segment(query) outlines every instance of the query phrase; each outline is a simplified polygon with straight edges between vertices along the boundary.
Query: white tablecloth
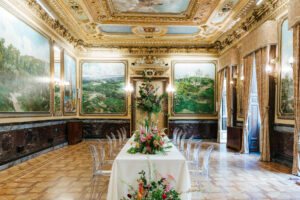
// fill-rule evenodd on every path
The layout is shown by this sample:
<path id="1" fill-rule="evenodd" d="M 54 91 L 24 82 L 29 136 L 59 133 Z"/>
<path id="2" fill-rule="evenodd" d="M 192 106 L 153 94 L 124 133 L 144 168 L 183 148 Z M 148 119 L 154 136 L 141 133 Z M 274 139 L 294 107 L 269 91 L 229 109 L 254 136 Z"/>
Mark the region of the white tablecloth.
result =
<path id="1" fill-rule="evenodd" d="M 190 175 L 189 175 L 187 162 L 184 156 L 179 152 L 175 146 L 168 150 L 167 155 L 161 154 L 151 155 L 139 154 L 130 154 L 126 152 L 130 147 L 130 141 L 133 141 L 133 137 L 129 139 L 129 140 L 118 155 L 113 163 L 111 176 L 110 179 L 108 191 L 107 200 L 119 200 L 123 197 L 126 197 L 128 193 L 128 186 L 120 181 L 123 180 L 132 185 L 136 188 L 138 188 L 138 184 L 136 180 L 140 177 L 139 173 L 142 169 L 148 174 L 148 157 L 153 165 L 155 163 L 157 171 L 165 177 L 168 174 L 172 175 L 176 181 L 175 183 L 170 182 L 178 192 L 186 192 L 191 188 Z M 190 194 L 184 194 L 180 197 L 184 200 L 190 200 Z"/>

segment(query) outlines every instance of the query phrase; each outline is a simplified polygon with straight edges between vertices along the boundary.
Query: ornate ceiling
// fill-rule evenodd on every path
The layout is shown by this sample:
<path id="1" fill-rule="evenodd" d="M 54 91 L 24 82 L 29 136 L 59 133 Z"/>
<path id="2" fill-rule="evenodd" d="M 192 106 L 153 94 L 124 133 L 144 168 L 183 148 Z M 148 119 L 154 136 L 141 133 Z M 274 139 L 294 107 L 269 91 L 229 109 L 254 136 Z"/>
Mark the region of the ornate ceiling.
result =
<path id="1" fill-rule="evenodd" d="M 224 38 L 226 33 L 243 19 L 256 8 L 256 0 L 40 0 L 53 14 L 58 20 L 71 34 L 85 45 L 90 47 L 105 46 L 149 46 L 153 47 L 158 46 L 184 46 L 203 47 L 208 48 L 214 45 L 219 38 Z"/>

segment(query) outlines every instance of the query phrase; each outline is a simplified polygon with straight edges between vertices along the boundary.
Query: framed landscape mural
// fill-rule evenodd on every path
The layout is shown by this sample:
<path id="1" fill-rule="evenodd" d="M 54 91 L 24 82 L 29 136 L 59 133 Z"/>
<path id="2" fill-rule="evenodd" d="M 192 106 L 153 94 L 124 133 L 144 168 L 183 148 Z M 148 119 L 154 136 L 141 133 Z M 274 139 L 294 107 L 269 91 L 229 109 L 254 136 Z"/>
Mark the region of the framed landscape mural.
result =
<path id="1" fill-rule="evenodd" d="M 81 64 L 81 114 L 86 115 L 127 115 L 127 97 L 124 89 L 126 81 L 127 67 L 127 63 L 120 61 L 83 61 Z"/>
<path id="2" fill-rule="evenodd" d="M 282 24 L 281 27 L 281 42 L 280 53 L 281 57 L 280 58 L 281 68 L 279 80 L 279 84 L 278 91 L 279 91 L 278 100 L 279 104 L 278 109 L 279 110 L 278 115 L 279 118 L 293 119 L 294 117 L 294 102 L 293 79 L 293 73 L 292 64 L 290 63 L 293 58 L 293 32 L 292 30 L 288 30 L 288 19 L 285 19 Z"/>
<path id="3" fill-rule="evenodd" d="M 54 114 L 57 116 L 61 116 L 62 114 L 62 95 L 62 83 L 61 85 L 62 75 L 61 58 L 62 56 L 61 51 L 62 50 L 57 47 L 55 48 L 54 49 L 54 82 L 53 80 L 54 88 Z"/>
<path id="4" fill-rule="evenodd" d="M 64 113 L 67 114 L 72 114 L 76 112 L 76 88 L 76 63 L 75 59 L 70 56 L 65 52 L 64 53 Z"/>
<path id="5" fill-rule="evenodd" d="M 173 96 L 173 104 L 172 109 L 173 115 L 216 115 L 215 107 L 216 87 L 216 64 L 212 62 L 198 62 L 174 62 L 172 70 L 173 70 L 173 84 L 176 91 Z"/>
<path id="6" fill-rule="evenodd" d="M 0 7 L 0 89 L 0 116 L 30 115 L 50 115 L 50 43 L 48 39 L 38 32 L 16 17 L 8 12 L 4 8 Z"/>

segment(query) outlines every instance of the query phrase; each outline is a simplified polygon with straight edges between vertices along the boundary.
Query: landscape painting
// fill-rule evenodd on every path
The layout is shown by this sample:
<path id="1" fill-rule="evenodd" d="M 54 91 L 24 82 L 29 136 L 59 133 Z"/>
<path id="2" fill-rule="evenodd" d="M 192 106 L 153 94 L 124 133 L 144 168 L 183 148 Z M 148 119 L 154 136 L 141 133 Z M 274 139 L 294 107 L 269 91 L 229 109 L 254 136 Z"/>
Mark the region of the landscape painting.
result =
<path id="1" fill-rule="evenodd" d="M 69 54 L 64 53 L 64 112 L 68 113 L 72 112 L 76 112 L 76 63 L 74 59 L 68 55 Z"/>
<path id="2" fill-rule="evenodd" d="M 293 59 L 293 32 L 292 30 L 288 31 L 288 20 L 285 20 L 282 25 L 282 31 L 281 52 L 281 65 L 280 86 L 280 98 L 279 100 L 280 110 L 279 114 L 283 116 L 289 116 L 293 117 L 294 113 L 294 98 L 293 75 L 293 71 L 290 59 Z"/>
<path id="3" fill-rule="evenodd" d="M 0 112 L 5 113 L 25 113 L 30 112 L 49 113 L 50 111 L 50 44 L 48 40 L 36 31 L 14 16 L 1 7 L 0 8 L 0 88 Z"/>
<path id="4" fill-rule="evenodd" d="M 173 110 L 174 114 L 215 114 L 215 63 L 175 63 L 174 68 L 174 86 L 176 91 L 174 94 L 173 106 Z"/>
<path id="5" fill-rule="evenodd" d="M 125 63 L 121 62 L 87 62 L 82 64 L 81 72 L 82 74 L 82 93 L 81 114 L 118 114 L 122 115 L 126 114 L 126 96 L 124 88 L 125 86 L 126 67 Z"/>
<path id="6" fill-rule="evenodd" d="M 116 9 L 122 12 L 129 12 L 148 13 L 180 13 L 186 10 L 189 4 L 190 0 L 112 0 L 115 9 Z"/>
<path id="7" fill-rule="evenodd" d="M 55 112 L 56 114 L 60 114 L 61 112 L 61 89 L 60 78 L 61 74 L 60 69 L 60 62 L 55 62 L 54 65 L 54 102 Z"/>

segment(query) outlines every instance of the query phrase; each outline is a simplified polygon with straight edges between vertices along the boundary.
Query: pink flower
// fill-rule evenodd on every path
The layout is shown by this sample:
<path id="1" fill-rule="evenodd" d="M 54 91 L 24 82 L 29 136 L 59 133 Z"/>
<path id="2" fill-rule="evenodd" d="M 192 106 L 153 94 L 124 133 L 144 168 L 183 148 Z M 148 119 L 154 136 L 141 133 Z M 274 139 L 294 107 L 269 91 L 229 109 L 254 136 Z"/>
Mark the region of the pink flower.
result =
<path id="1" fill-rule="evenodd" d="M 171 188 L 170 184 L 166 184 L 165 193 L 166 193 L 171 190 Z"/>
<path id="2" fill-rule="evenodd" d="M 163 147 L 164 143 L 161 139 L 160 144 L 161 147 L 162 145 Z"/>
<path id="3" fill-rule="evenodd" d="M 150 188 L 151 187 L 149 183 L 146 187 L 146 188 Z"/>
<path id="4" fill-rule="evenodd" d="M 151 148 L 149 147 L 147 147 L 146 152 L 151 153 Z"/>
<path id="5" fill-rule="evenodd" d="M 153 144 L 156 148 L 157 147 L 158 143 L 156 139 L 155 141 L 154 139 Z"/>
<path id="6" fill-rule="evenodd" d="M 141 142 L 145 142 L 147 140 L 146 137 L 145 137 L 142 135 L 140 135 L 140 138 Z"/>
<path id="7" fill-rule="evenodd" d="M 140 133 L 143 134 L 145 134 L 145 128 L 143 127 L 141 127 Z"/>
<path id="8" fill-rule="evenodd" d="M 172 175 L 168 174 L 167 177 L 174 182 L 176 182 L 176 181 L 174 177 Z"/>

